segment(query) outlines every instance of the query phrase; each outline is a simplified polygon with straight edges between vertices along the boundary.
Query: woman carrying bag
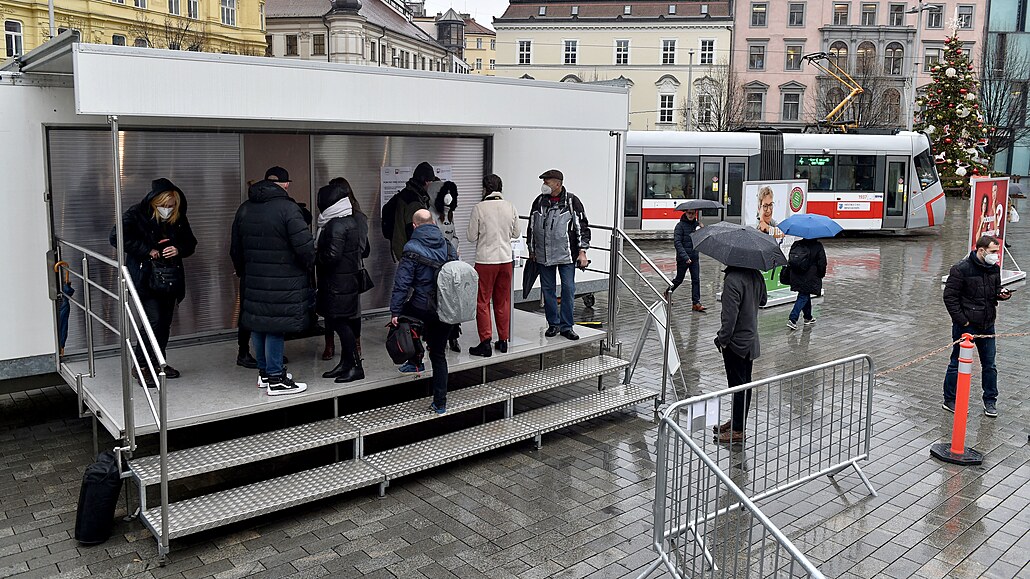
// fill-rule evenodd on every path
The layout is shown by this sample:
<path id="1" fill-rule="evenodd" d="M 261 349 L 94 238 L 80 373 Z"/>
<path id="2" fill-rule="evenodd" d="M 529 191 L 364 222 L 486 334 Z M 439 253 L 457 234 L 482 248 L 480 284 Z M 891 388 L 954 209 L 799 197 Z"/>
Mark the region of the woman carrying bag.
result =
<path id="1" fill-rule="evenodd" d="M 332 329 L 339 335 L 341 343 L 341 358 L 337 366 L 323 374 L 323 378 L 333 378 L 337 384 L 364 379 L 364 374 L 357 346 L 361 330 L 361 311 L 360 294 L 372 288 L 372 281 L 363 266 L 363 261 L 369 254 L 367 217 L 362 213 L 349 183 L 344 178 L 336 178 L 318 191 L 317 201 L 319 212 L 316 240 L 316 270 L 317 284 L 316 307 L 318 313 L 325 317 L 327 329 Z"/>
<path id="2" fill-rule="evenodd" d="M 184 193 L 167 178 L 153 180 L 151 190 L 140 203 L 126 210 L 122 218 L 124 236 L 125 262 L 141 300 L 142 306 L 164 356 L 166 352 L 175 305 L 184 299 L 186 293 L 185 274 L 182 260 L 194 254 L 197 242 L 186 216 L 187 202 Z M 137 343 L 136 357 L 143 371 L 145 384 L 153 386 L 153 379 L 142 356 L 142 351 Z M 167 379 L 176 379 L 182 374 L 167 364 L 164 368 Z M 142 341 L 153 361 L 155 357 L 150 344 L 145 335 Z M 116 247 L 117 241 L 113 230 L 110 242 Z"/>

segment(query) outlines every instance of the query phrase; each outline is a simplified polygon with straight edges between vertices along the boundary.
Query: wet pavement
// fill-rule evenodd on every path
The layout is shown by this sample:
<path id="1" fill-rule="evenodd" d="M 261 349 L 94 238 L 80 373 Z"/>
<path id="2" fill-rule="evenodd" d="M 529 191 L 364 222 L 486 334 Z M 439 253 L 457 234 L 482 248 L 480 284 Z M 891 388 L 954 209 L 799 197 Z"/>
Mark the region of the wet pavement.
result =
<path id="1" fill-rule="evenodd" d="M 394 481 L 381 501 L 371 488 L 174 542 L 168 566 L 157 567 L 155 542 L 139 523 L 118 521 L 112 538 L 100 546 L 82 547 L 71 538 L 82 470 L 90 460 L 92 436 L 89 420 L 77 419 L 72 390 L 60 387 L 0 396 L 0 576 L 142 577 L 633 577 L 654 558 L 650 544 L 655 434 L 652 407 L 617 413 L 545 436 L 542 450 L 519 444 Z M 828 577 L 1030 577 L 1030 450 L 1026 441 L 1030 424 L 1030 337 L 999 338 L 999 417 L 986 418 L 979 403 L 979 366 L 975 364 L 967 441 L 986 456 L 982 466 L 962 467 L 940 463 L 928 456 L 929 445 L 949 439 L 952 417 L 940 408 L 946 351 L 882 376 L 874 392 L 872 457 L 863 467 L 880 496 L 868 497 L 857 475 L 847 470 L 833 482 L 824 477 L 757 504 Z M 880 373 L 921 357 L 950 342 L 950 323 L 941 300 L 940 276 L 965 253 L 967 207 L 952 199 L 945 226 L 939 234 L 852 237 L 826 243 L 829 264 L 825 297 L 815 305 L 816 326 L 792 332 L 785 325 L 789 305 L 761 311 L 762 356 L 754 364 L 757 379 L 860 353 L 871 355 Z M 674 333 L 687 386 L 680 396 L 723 389 L 726 377 L 712 340 L 718 326 L 718 265 L 702 257 L 702 295 L 709 312 L 691 313 L 686 284 L 674 307 Z M 1030 332 L 1030 293 L 1019 292 L 1000 308 L 999 333 Z M 619 337 L 628 356 L 644 316 L 627 291 L 619 292 Z M 651 335 L 634 382 L 659 385 L 660 345 Z M 1008 236 L 1014 255 L 1030 264 L 1030 225 L 1012 225 Z M 670 242 L 648 242 L 641 245 L 670 276 L 676 269 Z M 528 406 L 591 391 L 596 382 L 538 395 Z M 604 319 L 608 298 L 600 294 L 592 311 L 577 302 L 577 320 Z M 536 365 L 530 361 L 506 365 L 500 372 L 513 374 Z M 580 357 L 595 353 L 591 348 L 578 348 Z"/>

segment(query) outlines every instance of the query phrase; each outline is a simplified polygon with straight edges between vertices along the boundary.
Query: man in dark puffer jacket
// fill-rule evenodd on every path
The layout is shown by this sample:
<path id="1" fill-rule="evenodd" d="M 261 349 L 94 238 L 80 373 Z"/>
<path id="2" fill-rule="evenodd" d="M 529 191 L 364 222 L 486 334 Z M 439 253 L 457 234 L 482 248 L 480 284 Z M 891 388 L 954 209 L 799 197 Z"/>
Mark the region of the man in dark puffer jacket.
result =
<path id="1" fill-rule="evenodd" d="M 977 240 L 974 251 L 951 268 L 943 294 L 943 300 L 953 322 L 952 339 L 957 341 L 965 333 L 973 335 L 994 335 L 997 303 L 1010 298 L 1009 290 L 1001 288 L 999 260 L 999 239 L 986 235 Z M 997 417 L 996 404 L 998 394 L 997 371 L 995 364 L 996 340 L 992 337 L 974 339 L 981 361 L 984 414 L 989 417 Z M 955 343 L 944 381 L 944 400 L 942 408 L 955 413 L 956 391 L 960 346 Z"/>
<path id="2" fill-rule="evenodd" d="M 312 295 L 308 273 L 315 260 L 314 241 L 300 208 L 289 196 L 285 189 L 275 182 L 265 179 L 249 187 L 249 198 L 238 210 L 232 226 L 230 255 L 237 274 L 246 288 L 241 306 L 240 325 L 250 330 L 259 370 L 258 387 L 267 387 L 270 396 L 303 392 L 307 385 L 294 382 L 283 366 L 284 337 L 286 333 L 303 331 L 308 326 Z"/>

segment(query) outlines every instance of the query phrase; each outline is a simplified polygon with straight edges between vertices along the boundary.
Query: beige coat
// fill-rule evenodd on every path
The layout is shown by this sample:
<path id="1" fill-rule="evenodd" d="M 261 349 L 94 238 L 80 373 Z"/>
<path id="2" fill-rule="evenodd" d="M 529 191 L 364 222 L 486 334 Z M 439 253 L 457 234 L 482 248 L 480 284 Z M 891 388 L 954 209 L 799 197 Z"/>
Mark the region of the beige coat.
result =
<path id="1" fill-rule="evenodd" d="M 503 199 L 500 193 L 494 192 L 472 208 L 467 235 L 469 241 L 476 244 L 476 263 L 490 264 L 512 263 L 511 240 L 516 239 L 520 236 L 521 230 L 517 211 L 511 203 Z"/>

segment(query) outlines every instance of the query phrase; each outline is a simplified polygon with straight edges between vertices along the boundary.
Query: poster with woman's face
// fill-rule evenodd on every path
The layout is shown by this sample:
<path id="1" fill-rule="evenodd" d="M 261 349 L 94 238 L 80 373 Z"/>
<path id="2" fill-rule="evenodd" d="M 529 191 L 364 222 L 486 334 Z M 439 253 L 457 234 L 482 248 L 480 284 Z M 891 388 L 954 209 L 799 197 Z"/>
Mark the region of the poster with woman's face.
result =
<path id="1" fill-rule="evenodd" d="M 1004 256 L 1004 245 L 1005 225 L 1007 221 L 1008 193 L 1008 177 L 996 178 L 973 179 L 971 184 L 972 192 L 970 199 L 970 224 L 969 251 L 975 251 L 976 242 L 981 236 L 986 235 L 997 237 L 1001 242 L 999 252 L 999 265 L 1003 264 Z"/>

